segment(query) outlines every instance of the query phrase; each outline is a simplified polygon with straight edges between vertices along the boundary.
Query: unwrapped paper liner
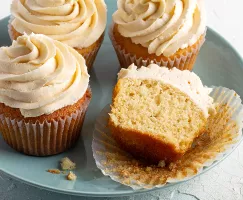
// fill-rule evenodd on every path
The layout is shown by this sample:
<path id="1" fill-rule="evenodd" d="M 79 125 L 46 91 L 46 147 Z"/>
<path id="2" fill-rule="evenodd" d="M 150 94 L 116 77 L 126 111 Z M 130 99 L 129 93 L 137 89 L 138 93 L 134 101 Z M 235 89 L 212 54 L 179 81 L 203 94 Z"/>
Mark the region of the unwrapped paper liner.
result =
<path id="1" fill-rule="evenodd" d="M 80 135 L 81 131 L 88 105 L 90 100 L 88 98 L 80 108 L 68 116 L 57 118 L 50 121 L 36 122 L 26 122 L 23 118 L 22 120 L 14 119 L 7 117 L 3 114 L 0 115 L 0 125 L 1 133 L 3 137 L 7 144 L 17 151 L 28 155 L 39 156 L 48 156 L 57 154 L 62 152 L 68 149 L 74 145 L 77 141 Z"/>
<path id="2" fill-rule="evenodd" d="M 115 181 L 131 187 L 135 190 L 158 188 L 163 187 L 166 185 L 186 181 L 214 166 L 228 155 L 235 149 L 242 139 L 242 130 L 243 108 L 240 97 L 232 90 L 221 87 L 214 87 L 211 95 L 215 102 L 216 108 L 216 112 L 209 117 L 206 133 L 195 141 L 192 148 L 179 160 L 164 167 L 152 165 L 134 158 L 128 153 L 122 150 L 119 146 L 113 139 L 107 125 L 110 109 L 110 105 L 106 106 L 97 119 L 93 139 L 92 148 L 97 167 L 101 170 L 104 175 L 109 177 Z"/>
<path id="3" fill-rule="evenodd" d="M 178 56 L 177 55 L 174 59 L 168 58 L 164 60 L 162 58 L 160 61 L 153 59 L 152 60 L 149 58 L 145 59 L 141 57 L 138 57 L 135 55 L 125 51 L 116 41 L 114 38 L 113 33 L 114 24 L 110 26 L 109 34 L 110 38 L 117 55 L 120 65 L 121 68 L 126 68 L 130 66 L 130 65 L 134 63 L 137 67 L 147 66 L 152 63 L 156 64 L 160 66 L 164 66 L 170 68 L 176 67 L 177 68 L 181 70 L 192 70 L 198 54 L 202 45 L 205 43 L 206 30 L 201 41 L 195 48 L 191 48 L 186 54 L 182 54 Z"/>

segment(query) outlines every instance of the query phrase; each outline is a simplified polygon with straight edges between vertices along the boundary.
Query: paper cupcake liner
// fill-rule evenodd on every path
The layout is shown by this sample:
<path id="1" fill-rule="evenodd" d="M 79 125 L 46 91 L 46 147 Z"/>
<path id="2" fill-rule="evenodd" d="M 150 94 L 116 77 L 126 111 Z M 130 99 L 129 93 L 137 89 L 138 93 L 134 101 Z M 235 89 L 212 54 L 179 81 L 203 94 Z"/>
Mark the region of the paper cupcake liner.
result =
<path id="1" fill-rule="evenodd" d="M 86 54 L 83 54 L 84 59 L 85 57 L 87 68 L 88 66 L 88 70 L 89 70 L 91 69 L 93 65 L 99 50 L 101 46 L 100 44 L 100 46 L 96 48 L 90 52 Z"/>
<path id="2" fill-rule="evenodd" d="M 97 55 L 102 44 L 104 39 L 104 33 L 102 36 L 102 39 L 99 45 L 98 45 L 93 49 L 89 52 L 85 53 L 81 53 L 79 49 L 75 49 L 85 58 L 86 61 L 86 64 L 88 68 L 89 71 L 91 69 L 93 65 Z"/>
<path id="3" fill-rule="evenodd" d="M 173 59 L 169 58 L 163 59 L 162 57 L 159 61 L 156 59 L 151 59 L 149 58 L 145 59 L 141 57 L 139 57 L 135 55 L 125 51 L 116 41 L 113 35 L 113 31 L 114 25 L 111 25 L 110 32 L 109 30 L 109 35 L 118 58 L 120 65 L 120 67 L 125 68 L 129 67 L 130 65 L 134 63 L 137 67 L 147 66 L 152 63 L 156 64 L 160 66 L 164 66 L 170 68 L 176 67 L 177 68 L 181 70 L 192 70 L 198 54 L 200 50 L 201 47 L 205 41 L 206 31 L 205 32 L 203 36 L 203 38 L 194 48 L 190 48 L 190 50 L 188 50 L 186 54 L 182 54 L 177 56 Z"/>
<path id="4" fill-rule="evenodd" d="M 48 156 L 57 154 L 62 152 L 68 149 L 74 145 L 78 139 L 80 135 L 87 108 L 90 100 L 87 100 L 82 107 L 71 114 L 70 116 L 62 117 L 50 121 L 50 120 L 42 122 L 25 122 L 25 120 L 19 120 L 13 119 L 6 117 L 2 113 L 0 116 L 0 127 L 1 133 L 3 137 L 7 144 L 17 151 L 28 155 L 39 156 Z"/>
<path id="5" fill-rule="evenodd" d="M 94 158 L 97 166 L 105 176 L 108 176 L 115 181 L 131 187 L 135 190 L 146 189 L 159 188 L 172 183 L 182 182 L 192 178 L 203 171 L 209 169 L 215 165 L 221 160 L 231 153 L 237 146 L 242 139 L 242 128 L 243 108 L 240 97 L 233 91 L 222 87 L 215 87 L 210 95 L 214 98 L 216 105 L 216 112 L 210 116 L 207 127 L 207 131 L 199 138 L 195 140 L 192 147 L 181 159 L 166 166 L 155 166 L 134 158 L 128 153 L 121 149 L 112 137 L 108 127 L 107 126 L 110 109 L 110 105 L 106 106 L 97 119 L 92 146 Z"/>

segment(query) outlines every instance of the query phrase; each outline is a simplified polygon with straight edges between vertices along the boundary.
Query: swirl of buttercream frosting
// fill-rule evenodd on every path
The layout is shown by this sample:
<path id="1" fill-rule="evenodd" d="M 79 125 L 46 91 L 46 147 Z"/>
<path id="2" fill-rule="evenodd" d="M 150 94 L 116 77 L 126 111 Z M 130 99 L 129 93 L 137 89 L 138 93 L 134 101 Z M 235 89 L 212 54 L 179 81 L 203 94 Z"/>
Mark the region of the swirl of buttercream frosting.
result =
<path id="1" fill-rule="evenodd" d="M 206 29 L 206 25 L 204 5 L 203 0 L 118 0 L 118 10 L 113 15 L 113 20 L 118 26 L 118 30 L 121 35 L 128 38 L 131 38 L 132 42 L 136 44 L 140 44 L 144 47 L 148 48 L 148 54 L 155 54 L 158 56 L 163 55 L 168 57 L 176 53 L 179 49 L 183 49 L 196 43 L 204 33 Z"/>
<path id="2" fill-rule="evenodd" d="M 98 40 L 105 30 L 107 19 L 107 9 L 104 0 L 13 0 L 11 11 L 13 18 L 13 20 L 11 24 L 16 31 L 22 34 L 26 33 L 29 34 L 33 33 L 46 35 L 54 39 L 70 45 L 72 47 L 81 49 L 82 48 L 88 47 Z"/>
<path id="3" fill-rule="evenodd" d="M 84 58 L 72 48 L 62 43 L 40 34 L 35 34 L 27 35 L 25 34 L 19 37 L 10 47 L 2 47 L 0 50 L 0 102 L 5 104 L 7 106 L 20 109 L 21 114 L 25 117 L 37 117 L 46 114 L 50 114 L 57 110 L 69 105 L 75 104 L 85 94 L 89 84 L 89 77 Z"/>

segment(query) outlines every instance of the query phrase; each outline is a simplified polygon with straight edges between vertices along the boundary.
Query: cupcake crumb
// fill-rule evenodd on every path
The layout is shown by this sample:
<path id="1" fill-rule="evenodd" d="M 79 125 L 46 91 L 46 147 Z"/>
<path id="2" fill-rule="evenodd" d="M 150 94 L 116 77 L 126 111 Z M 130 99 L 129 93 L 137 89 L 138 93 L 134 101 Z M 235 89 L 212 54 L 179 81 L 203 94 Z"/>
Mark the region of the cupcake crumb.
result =
<path id="1" fill-rule="evenodd" d="M 148 172 L 152 171 L 152 168 L 150 167 L 146 167 L 146 171 Z"/>
<path id="2" fill-rule="evenodd" d="M 70 171 L 67 176 L 67 180 L 74 181 L 78 178 L 77 177 L 72 171 Z"/>
<path id="3" fill-rule="evenodd" d="M 158 167 L 162 168 L 165 167 L 165 162 L 166 161 L 162 160 L 158 163 Z"/>
<path id="4" fill-rule="evenodd" d="M 62 172 L 58 169 L 48 169 L 47 172 L 54 174 L 60 174 Z"/>
<path id="5" fill-rule="evenodd" d="M 76 163 L 75 163 L 72 161 L 67 157 L 63 158 L 60 162 L 61 168 L 63 170 L 74 170 L 76 167 Z"/>

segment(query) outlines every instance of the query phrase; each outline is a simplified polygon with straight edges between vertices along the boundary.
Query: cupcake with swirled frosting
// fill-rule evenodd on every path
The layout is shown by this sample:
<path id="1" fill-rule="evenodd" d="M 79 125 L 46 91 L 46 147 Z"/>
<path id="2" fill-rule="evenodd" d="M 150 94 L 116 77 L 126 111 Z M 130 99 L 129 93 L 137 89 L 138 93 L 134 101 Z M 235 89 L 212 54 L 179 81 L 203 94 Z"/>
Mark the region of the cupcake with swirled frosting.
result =
<path id="1" fill-rule="evenodd" d="M 29 35 L 33 32 L 37 34 L 43 34 L 61 42 L 67 44 L 77 50 L 86 60 L 88 68 L 91 68 L 104 38 L 104 32 L 106 27 L 107 17 L 107 9 L 104 0 L 13 0 L 11 8 L 11 12 L 12 16 L 9 25 L 9 33 L 11 38 L 15 39 L 19 36 L 25 33 Z"/>
<path id="2" fill-rule="evenodd" d="M 91 98 L 91 92 L 89 86 L 89 76 L 84 58 L 76 51 L 67 45 L 40 34 L 33 34 L 27 35 L 25 34 L 14 41 L 10 47 L 4 47 L 0 48 L 0 131 L 5 141 L 13 148 L 18 151 L 29 155 L 40 156 L 47 156 L 57 154 L 66 150 L 75 144 L 79 137 L 87 108 Z"/>
<path id="3" fill-rule="evenodd" d="M 200 49 L 205 40 L 206 26 L 205 13 L 203 0 L 132 0 L 118 0 L 118 10 L 113 15 L 113 24 L 110 31 L 110 37 L 117 54 L 121 67 L 127 67 L 134 62 L 139 67 L 148 65 L 152 62 L 161 66 L 165 66 L 169 68 L 176 67 L 182 70 L 192 70 Z"/>

